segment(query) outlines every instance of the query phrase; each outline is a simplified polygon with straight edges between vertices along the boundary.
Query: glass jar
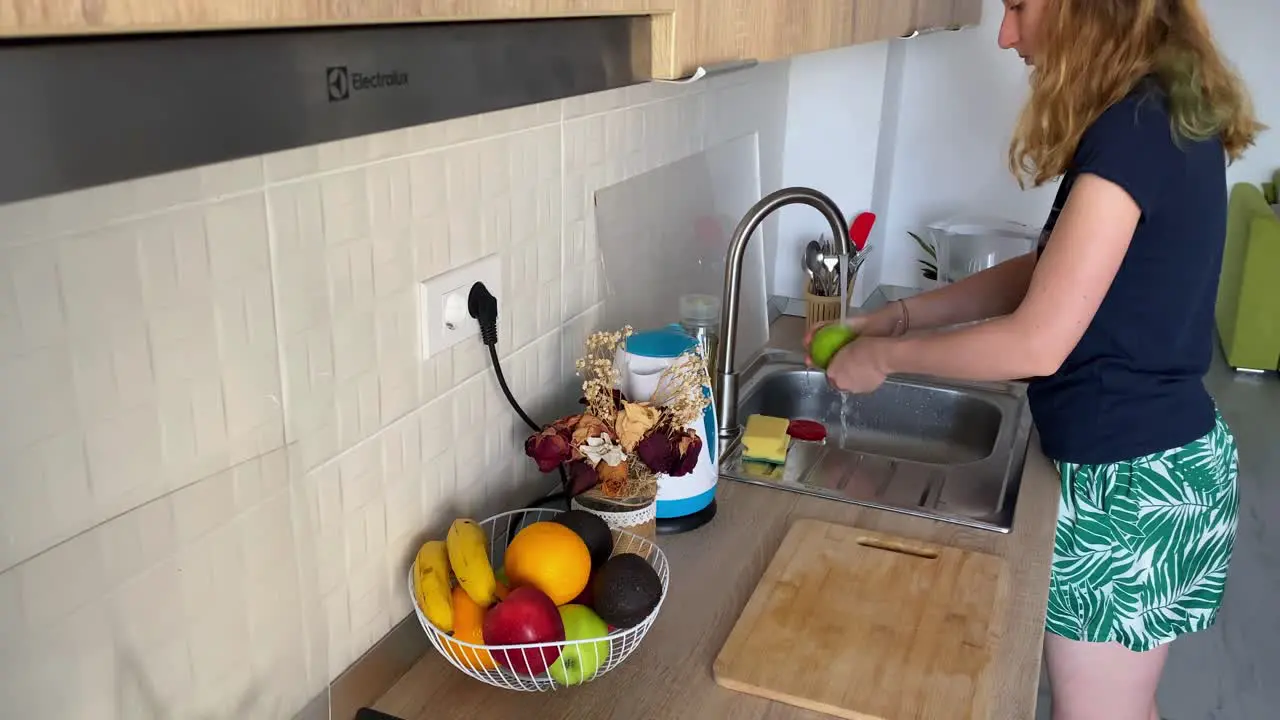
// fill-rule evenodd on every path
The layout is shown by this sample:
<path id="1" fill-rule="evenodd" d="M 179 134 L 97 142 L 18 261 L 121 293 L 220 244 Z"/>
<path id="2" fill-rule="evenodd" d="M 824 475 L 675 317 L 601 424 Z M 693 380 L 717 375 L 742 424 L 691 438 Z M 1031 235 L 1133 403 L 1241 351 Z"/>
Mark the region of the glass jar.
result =
<path id="1" fill-rule="evenodd" d="M 680 327 L 697 341 L 698 351 L 705 361 L 709 376 L 714 378 L 716 374 L 716 356 L 719 342 L 721 302 L 717 296 L 702 294 L 685 294 L 679 298 Z"/>

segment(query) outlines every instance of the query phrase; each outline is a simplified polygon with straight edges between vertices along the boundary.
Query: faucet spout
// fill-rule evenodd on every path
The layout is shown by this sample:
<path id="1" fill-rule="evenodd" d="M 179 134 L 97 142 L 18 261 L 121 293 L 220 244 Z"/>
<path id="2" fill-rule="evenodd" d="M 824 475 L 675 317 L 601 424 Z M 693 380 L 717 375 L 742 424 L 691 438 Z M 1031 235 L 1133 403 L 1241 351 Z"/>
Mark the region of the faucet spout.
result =
<path id="1" fill-rule="evenodd" d="M 830 226 L 836 251 L 841 255 L 850 256 L 854 253 L 850 240 L 848 225 L 836 204 L 826 195 L 816 190 L 803 187 L 792 187 L 778 190 L 765 196 L 749 209 L 737 226 L 731 239 L 726 265 L 724 293 L 721 318 L 721 340 L 717 353 L 718 376 L 715 390 L 720 439 L 732 437 L 738 430 L 738 376 L 735 370 L 737 331 L 742 268 L 748 241 L 762 222 L 774 211 L 791 204 L 803 204 L 817 209 L 825 218 Z"/>

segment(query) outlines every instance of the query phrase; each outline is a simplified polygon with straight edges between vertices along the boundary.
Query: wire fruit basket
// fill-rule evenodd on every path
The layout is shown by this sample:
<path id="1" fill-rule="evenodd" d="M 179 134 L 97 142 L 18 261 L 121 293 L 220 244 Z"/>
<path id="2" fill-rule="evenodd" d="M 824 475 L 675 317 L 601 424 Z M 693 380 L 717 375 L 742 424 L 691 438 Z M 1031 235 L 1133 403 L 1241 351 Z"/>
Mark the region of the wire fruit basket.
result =
<path id="1" fill-rule="evenodd" d="M 497 687 L 515 691 L 544 692 L 581 684 L 599 678 L 622 663 L 637 648 L 657 617 L 668 592 L 669 568 L 665 555 L 653 542 L 627 531 L 612 528 L 613 556 L 630 553 L 645 559 L 657 574 L 661 582 L 661 593 L 655 608 L 639 624 L 623 629 L 610 629 L 607 636 L 580 640 L 495 646 L 469 643 L 453 637 L 430 622 L 419 605 L 414 589 L 414 563 L 409 567 L 408 590 L 417 617 L 434 648 L 453 666 L 468 676 Z M 503 567 L 506 549 L 510 541 L 523 527 L 537 522 L 551 520 L 563 511 L 546 508 L 536 508 L 502 513 L 477 522 L 488 538 L 489 558 L 494 570 Z M 560 679 L 568 679 L 568 686 L 553 677 L 550 669 L 561 657 L 574 657 L 581 665 L 574 673 L 560 672 Z M 513 671 L 510 667 L 546 669 L 534 674 Z"/>

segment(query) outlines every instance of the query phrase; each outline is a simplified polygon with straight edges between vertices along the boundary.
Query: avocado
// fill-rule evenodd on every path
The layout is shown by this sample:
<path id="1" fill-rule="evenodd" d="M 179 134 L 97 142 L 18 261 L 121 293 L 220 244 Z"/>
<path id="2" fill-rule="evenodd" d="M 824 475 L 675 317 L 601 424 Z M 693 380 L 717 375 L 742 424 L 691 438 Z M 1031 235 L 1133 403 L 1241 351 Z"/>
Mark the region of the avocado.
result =
<path id="1" fill-rule="evenodd" d="M 655 570 L 645 558 L 632 553 L 622 553 L 611 558 L 604 564 L 594 578 L 592 584 L 594 608 L 599 616 L 612 626 L 618 628 L 631 628 L 644 620 L 659 604 L 663 592 L 661 580 Z"/>
<path id="2" fill-rule="evenodd" d="M 574 531 L 585 543 L 590 553 L 593 569 L 599 569 L 612 555 L 614 542 L 612 533 L 606 521 L 597 515 L 583 510 L 574 509 L 557 515 L 554 520 Z"/>

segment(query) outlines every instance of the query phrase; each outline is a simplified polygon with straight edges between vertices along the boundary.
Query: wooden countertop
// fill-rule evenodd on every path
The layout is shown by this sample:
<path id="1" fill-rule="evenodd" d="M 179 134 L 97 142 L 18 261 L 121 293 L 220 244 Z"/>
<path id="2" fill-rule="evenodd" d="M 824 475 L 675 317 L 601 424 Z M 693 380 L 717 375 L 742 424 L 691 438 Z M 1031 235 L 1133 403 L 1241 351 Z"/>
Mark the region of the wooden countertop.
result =
<path id="1" fill-rule="evenodd" d="M 658 542 L 670 561 L 670 592 L 653 627 L 633 655 L 610 673 L 579 688 L 546 693 L 523 693 L 496 689 L 463 675 L 432 650 L 377 702 L 374 708 L 408 720 L 499 718 L 650 720 L 730 717 L 734 720 L 818 720 L 827 716 L 721 688 L 712 677 L 712 664 L 791 523 L 800 518 L 814 518 L 1001 555 L 1008 561 L 1010 596 L 1000 628 L 1002 646 L 995 654 L 992 677 L 998 678 L 991 704 L 993 720 L 1018 720 L 1034 718 L 1059 486 L 1055 470 L 1040 451 L 1038 434 L 1032 434 L 1012 532 L 1004 535 L 725 480 L 718 487 L 718 516 L 706 527 L 685 535 L 660 537 Z M 786 330 L 773 336 L 797 337 L 792 323 L 780 319 Z"/>

